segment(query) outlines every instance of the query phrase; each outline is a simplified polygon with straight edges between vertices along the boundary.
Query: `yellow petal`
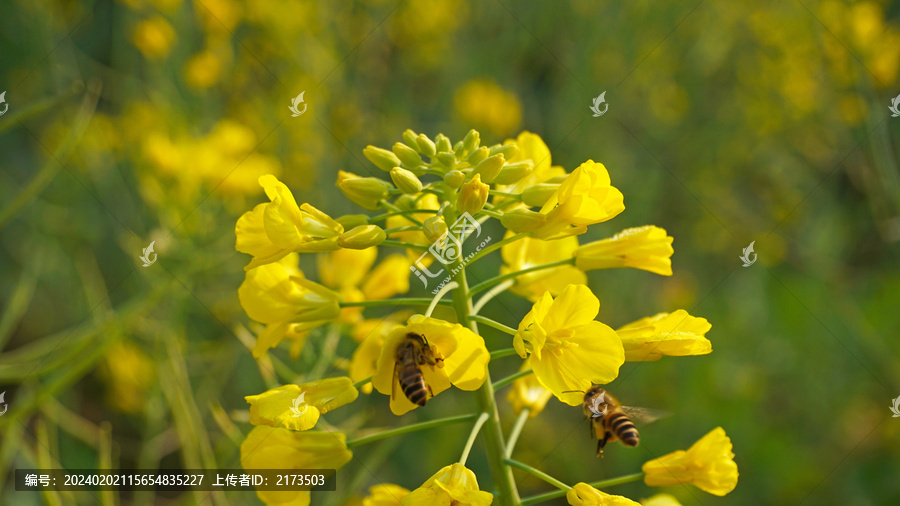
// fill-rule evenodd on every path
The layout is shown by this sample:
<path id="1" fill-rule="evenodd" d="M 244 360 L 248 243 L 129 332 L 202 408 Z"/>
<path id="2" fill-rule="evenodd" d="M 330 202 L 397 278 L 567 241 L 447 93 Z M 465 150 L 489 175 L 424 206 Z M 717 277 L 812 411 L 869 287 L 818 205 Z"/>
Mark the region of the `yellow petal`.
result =
<path id="1" fill-rule="evenodd" d="M 399 294 L 403 294 L 409 291 L 410 261 L 405 255 L 395 254 L 387 257 L 375 267 L 363 284 L 361 289 L 367 300 L 384 300 Z"/>
<path id="2" fill-rule="evenodd" d="M 668 494 L 657 494 L 647 499 L 641 500 L 641 506 L 681 506 L 681 504 L 675 497 Z"/>
<path id="3" fill-rule="evenodd" d="M 403 487 L 392 484 L 381 484 L 373 486 L 369 490 L 369 495 L 362 500 L 362 506 L 398 506 L 400 502 L 410 491 Z"/>
<path id="4" fill-rule="evenodd" d="M 731 441 L 721 427 L 717 427 L 694 444 L 686 451 L 680 450 L 645 463 L 641 469 L 645 474 L 644 482 L 649 486 L 666 486 L 690 483 L 709 493 L 723 497 L 735 488 L 738 480 L 738 469 L 734 459 Z"/>
<path id="5" fill-rule="evenodd" d="M 671 262 L 670 258 L 674 251 L 672 247 L 673 238 L 667 235 L 664 229 L 653 226 L 646 226 L 626 229 L 610 238 L 592 242 L 578 247 L 574 253 L 577 268 L 585 271 L 599 269 L 629 267 L 641 269 L 663 275 L 672 275 Z"/>
<path id="6" fill-rule="evenodd" d="M 317 263 L 320 280 L 324 285 L 334 289 L 341 289 L 358 286 L 373 264 L 378 254 L 378 249 L 373 247 L 360 250 L 352 249 L 342 249 L 328 253 L 322 253 L 317 256 Z"/>
<path id="7" fill-rule="evenodd" d="M 640 506 L 638 503 L 622 496 L 608 494 L 598 490 L 585 483 L 578 483 L 567 492 L 566 497 L 569 504 L 573 506 Z"/>
<path id="8" fill-rule="evenodd" d="M 555 298 L 553 302 L 541 324 L 549 333 L 558 329 L 579 326 L 591 321 L 599 314 L 600 304 L 599 300 L 586 285 L 568 285 L 559 296 Z"/>
<path id="9" fill-rule="evenodd" d="M 678 310 L 672 313 L 660 313 L 652 317 L 646 317 L 626 325 L 617 330 L 625 348 L 627 361 L 637 361 L 658 360 L 662 355 L 675 356 L 700 355 L 710 353 L 712 349 L 711 343 L 704 335 L 712 328 L 706 319 L 691 316 L 684 310 Z"/>
<path id="10" fill-rule="evenodd" d="M 538 239 L 527 237 L 505 245 L 501 250 L 504 263 L 500 270 L 501 275 L 531 268 L 540 265 L 571 258 L 578 246 L 577 238 L 571 237 L 553 241 L 545 241 Z M 515 285 L 511 288 L 512 292 L 525 297 L 533 301 L 546 291 L 555 296 L 562 292 L 567 284 L 585 284 L 587 279 L 583 272 L 570 265 L 565 265 L 558 267 L 537 271 L 517 277 Z M 506 239 L 514 235 L 509 230 L 503 238 Z"/>
<path id="11" fill-rule="evenodd" d="M 249 254 L 254 257 L 250 264 L 244 269 L 248 270 L 258 266 L 277 261 L 289 253 L 289 249 L 279 247 L 273 243 L 266 234 L 264 224 L 264 211 L 267 204 L 259 204 L 251 211 L 243 214 L 235 226 L 236 242 L 235 247 L 237 251 Z"/>
<path id="12" fill-rule="evenodd" d="M 340 311 L 337 294 L 322 286 L 305 279 L 296 267 L 298 257 L 294 254 L 287 256 L 279 262 L 263 265 L 246 272 L 244 281 L 237 292 L 243 308 L 252 319 L 264 323 L 279 323 L 287 321 L 303 321 L 324 320 L 336 317 Z"/>

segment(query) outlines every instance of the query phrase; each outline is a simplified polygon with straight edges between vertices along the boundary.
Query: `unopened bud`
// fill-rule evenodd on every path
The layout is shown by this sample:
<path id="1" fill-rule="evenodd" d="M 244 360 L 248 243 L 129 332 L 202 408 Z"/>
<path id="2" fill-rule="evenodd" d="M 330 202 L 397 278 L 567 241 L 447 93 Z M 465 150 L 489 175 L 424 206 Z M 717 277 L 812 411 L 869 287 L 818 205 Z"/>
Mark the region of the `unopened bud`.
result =
<path id="1" fill-rule="evenodd" d="M 337 181 L 337 185 L 347 198 L 358 205 L 369 210 L 377 210 L 380 200 L 387 198 L 388 194 L 388 190 L 392 187 L 390 183 L 374 177 L 360 177 L 348 172 L 343 171 L 339 171 Z"/>
<path id="2" fill-rule="evenodd" d="M 449 138 L 443 134 L 438 134 L 435 141 L 436 145 L 436 153 L 451 152 L 451 142 Z"/>
<path id="3" fill-rule="evenodd" d="M 548 201 L 559 188 L 560 185 L 554 184 L 543 183 L 527 187 L 522 193 L 522 201 L 527 205 L 533 207 L 541 207 Z"/>
<path id="4" fill-rule="evenodd" d="M 402 133 L 402 137 L 405 143 L 406 144 L 416 150 L 419 151 L 417 144 L 417 134 L 413 131 L 411 129 L 407 129 Z"/>
<path id="5" fill-rule="evenodd" d="M 405 194 L 414 194 L 418 193 L 422 190 L 423 186 L 421 182 L 415 174 L 408 170 L 400 167 L 395 167 L 390 171 L 391 178 L 397 188 Z"/>
<path id="6" fill-rule="evenodd" d="M 364 214 L 355 214 L 353 215 L 347 215 L 339 217 L 335 219 L 345 230 L 349 230 L 358 226 L 368 225 L 368 216 Z"/>
<path id="7" fill-rule="evenodd" d="M 392 149 L 394 154 L 399 158 L 402 163 L 411 168 L 415 168 L 421 166 L 423 162 L 419 155 L 416 151 L 405 144 L 398 142 L 394 144 Z"/>
<path id="8" fill-rule="evenodd" d="M 394 153 L 388 150 L 369 145 L 363 151 L 365 157 L 375 165 L 382 170 L 388 172 L 394 167 L 400 165 L 401 161 Z"/>
<path id="9" fill-rule="evenodd" d="M 458 155 L 462 155 L 462 154 L 464 150 L 464 145 L 463 141 L 459 141 L 453 145 L 453 152 Z"/>
<path id="10" fill-rule="evenodd" d="M 527 232 L 535 229 L 544 224 L 546 220 L 546 216 L 540 213 L 524 209 L 515 209 L 504 213 L 500 220 L 502 225 L 509 230 L 516 232 Z"/>
<path id="11" fill-rule="evenodd" d="M 419 150 L 419 152 L 429 157 L 434 157 L 436 152 L 436 148 L 435 143 L 424 134 L 419 134 L 416 140 Z"/>
<path id="12" fill-rule="evenodd" d="M 534 166 L 530 159 L 523 161 L 504 165 L 497 176 L 492 182 L 496 184 L 507 185 L 515 183 L 521 180 L 530 174 L 533 170 Z"/>
<path id="13" fill-rule="evenodd" d="M 470 164 L 474 166 L 481 162 L 489 156 L 489 148 L 482 146 L 475 150 L 469 155 L 467 160 Z"/>
<path id="14" fill-rule="evenodd" d="M 480 142 L 480 133 L 472 128 L 467 134 L 463 141 L 463 148 L 467 153 L 471 153 L 478 149 Z"/>
<path id="15" fill-rule="evenodd" d="M 487 158 L 481 162 L 475 167 L 474 172 L 476 175 L 480 175 L 482 180 L 483 180 L 487 183 L 491 183 L 498 175 L 505 162 L 504 156 L 499 154 Z"/>
<path id="16" fill-rule="evenodd" d="M 461 212 L 474 215 L 482 210 L 487 200 L 490 188 L 489 185 L 482 183 L 480 175 L 476 174 L 471 181 L 462 185 L 457 196 L 457 209 Z"/>
<path id="17" fill-rule="evenodd" d="M 436 155 L 437 160 L 443 165 L 449 169 L 453 169 L 456 163 L 456 156 L 451 152 L 441 152 Z"/>
<path id="18" fill-rule="evenodd" d="M 337 240 L 338 245 L 344 248 L 353 249 L 364 249 L 379 245 L 386 239 L 386 234 L 383 229 L 375 225 L 358 226 L 340 235 Z"/>
<path id="19" fill-rule="evenodd" d="M 509 144 L 497 145 L 490 147 L 490 155 L 500 154 L 504 155 L 505 159 L 509 160 L 513 158 L 518 152 L 518 146 L 513 143 L 507 143 Z"/>
<path id="20" fill-rule="evenodd" d="M 445 174 L 444 179 L 444 183 L 448 186 L 455 189 L 460 187 L 465 181 L 465 174 L 458 170 L 451 170 Z"/>
<path id="21" fill-rule="evenodd" d="M 441 237 L 447 232 L 448 228 L 446 223 L 442 216 L 436 215 L 426 219 L 423 223 L 423 233 L 429 241 L 435 241 Z"/>

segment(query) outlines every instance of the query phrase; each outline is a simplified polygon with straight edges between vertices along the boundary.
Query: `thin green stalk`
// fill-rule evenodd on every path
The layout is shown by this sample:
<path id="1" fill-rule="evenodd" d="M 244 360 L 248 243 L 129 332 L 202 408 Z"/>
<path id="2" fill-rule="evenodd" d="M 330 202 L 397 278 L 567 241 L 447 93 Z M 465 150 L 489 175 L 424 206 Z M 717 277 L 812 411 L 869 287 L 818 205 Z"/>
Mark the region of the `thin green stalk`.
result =
<path id="1" fill-rule="evenodd" d="M 390 234 L 399 232 L 414 231 L 419 231 L 423 229 L 419 226 L 402 226 L 400 227 L 396 227 L 392 228 L 384 229 L 385 234 Z"/>
<path id="2" fill-rule="evenodd" d="M 490 353 L 491 362 L 495 359 L 513 355 L 517 355 L 519 353 L 513 348 L 505 348 L 507 349 L 496 350 Z"/>
<path id="3" fill-rule="evenodd" d="M 474 262 L 488 254 L 501 248 L 507 244 L 509 244 L 525 237 L 528 234 L 522 233 L 518 233 L 508 238 L 503 240 L 502 240 L 480 251 L 472 257 L 469 261 L 467 265 L 473 264 Z"/>
<path id="4" fill-rule="evenodd" d="M 499 220 L 500 219 L 502 218 L 503 214 L 498 212 L 492 211 L 486 208 L 483 208 L 479 213 L 479 214 L 483 214 Z"/>
<path id="5" fill-rule="evenodd" d="M 506 445 L 507 449 L 507 453 L 506 457 L 510 458 L 523 428 L 530 415 L 530 408 L 525 407 L 519 415 L 511 431 Z"/>
<path id="6" fill-rule="evenodd" d="M 475 294 L 489 287 L 507 280 L 510 280 L 522 275 L 542 270 L 565 265 L 574 264 L 574 258 L 567 259 L 540 265 L 526 269 L 491 278 L 475 285 L 470 288 L 470 294 Z"/>
<path id="7" fill-rule="evenodd" d="M 380 440 L 397 436 L 413 432 L 456 423 L 464 422 L 476 419 L 480 415 L 476 414 L 467 414 L 458 416 L 445 418 L 418 423 L 395 429 L 389 430 L 347 441 L 345 445 L 349 448 L 363 445 Z"/>
<path id="8" fill-rule="evenodd" d="M 373 224 L 379 221 L 381 221 L 393 216 L 406 216 L 412 214 L 426 213 L 437 214 L 440 210 L 426 209 L 414 209 L 412 210 L 408 210 L 385 213 L 368 218 L 368 223 Z"/>
<path id="9" fill-rule="evenodd" d="M 516 283 L 514 280 L 507 280 L 490 289 L 487 293 L 482 296 L 474 306 L 473 311 L 474 314 L 478 314 L 483 307 L 491 300 L 498 295 L 504 292 Z"/>
<path id="10" fill-rule="evenodd" d="M 532 369 L 526 369 L 528 370 L 521 371 L 499 380 L 493 384 L 493 389 L 497 390 L 511 383 L 517 379 L 524 377 L 532 373 Z"/>
<path id="11" fill-rule="evenodd" d="M 517 335 L 517 330 L 510 327 L 506 325 L 486 317 L 478 315 L 470 315 L 466 317 L 467 320 L 472 321 L 479 322 L 511 335 Z"/>
<path id="12" fill-rule="evenodd" d="M 563 495 L 572 488 L 564 483 L 537 469 L 528 465 L 512 459 L 507 458 L 503 460 L 508 465 L 525 471 L 560 489 Z"/>
<path id="13" fill-rule="evenodd" d="M 424 316 L 430 317 L 436 307 L 438 303 L 440 303 L 445 294 L 451 290 L 457 287 L 457 282 L 450 282 L 442 288 L 439 291 L 432 300 L 427 309 Z"/>
<path id="14" fill-rule="evenodd" d="M 386 239 L 379 244 L 382 246 L 392 246 L 396 247 L 416 249 L 426 251 L 429 249 L 429 246 L 412 243 L 401 241 Z"/>
<path id="15" fill-rule="evenodd" d="M 391 299 L 368 301 L 356 301 L 340 302 L 340 307 L 378 307 L 404 305 L 422 305 L 426 306 L 430 305 L 433 299 L 431 298 L 395 298 Z M 452 305 L 451 301 L 440 300 L 438 304 Z"/>
<path id="16" fill-rule="evenodd" d="M 481 413 L 475 423 L 470 433 L 469 437 L 459 460 L 459 463 L 464 466 L 466 462 L 475 440 L 482 427 L 489 417 L 488 413 Z"/>
<path id="17" fill-rule="evenodd" d="M 637 481 L 643 478 L 644 474 L 641 472 L 607 480 L 603 480 L 588 484 L 597 489 L 607 488 L 613 486 Z M 562 497 L 566 494 L 566 491 L 559 490 L 537 495 L 526 498 L 521 501 L 521 506 L 526 506 Z"/>
<path id="18" fill-rule="evenodd" d="M 353 387 L 357 389 L 372 381 L 373 376 L 364 379 L 357 382 L 353 383 Z"/>
<path id="19" fill-rule="evenodd" d="M 511 468 L 502 461 L 506 453 L 503 434 L 495 399 L 494 390 L 488 370 L 486 379 L 483 384 L 477 391 L 477 400 L 479 408 L 483 412 L 488 414 L 489 418 L 482 430 L 488 462 L 497 492 L 497 501 L 500 506 L 513 506 L 519 504 L 520 499 Z M 458 283 L 458 287 L 453 291 L 453 301 L 458 321 L 466 323 L 473 332 L 478 333 L 477 323 L 465 318 L 472 313 L 472 305 L 464 266 L 456 262 L 457 272 L 453 279 Z M 452 222 L 457 216 L 449 216 Z"/>
<path id="20" fill-rule="evenodd" d="M 422 226 L 422 222 L 413 217 L 406 214 L 401 209 L 390 203 L 384 200 L 379 201 L 379 205 L 387 210 L 398 214 L 404 216 L 407 220 L 412 222 L 417 225 Z"/>

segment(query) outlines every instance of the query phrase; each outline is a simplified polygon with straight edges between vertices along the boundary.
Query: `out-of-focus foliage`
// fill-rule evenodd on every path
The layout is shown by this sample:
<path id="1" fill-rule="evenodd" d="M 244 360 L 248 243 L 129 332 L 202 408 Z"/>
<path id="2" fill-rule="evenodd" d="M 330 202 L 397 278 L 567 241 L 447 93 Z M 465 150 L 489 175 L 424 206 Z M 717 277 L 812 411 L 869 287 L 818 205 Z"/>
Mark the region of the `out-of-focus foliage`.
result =
<path id="1" fill-rule="evenodd" d="M 353 2 L 197 0 L 59 1 L 12 0 L 0 12 L 0 86 L 9 108 L 0 121 L 0 386 L 9 409 L 0 419 L 0 503 L 35 504 L 56 498 L 13 493 L 11 469 L 31 467 L 237 467 L 241 441 L 251 428 L 245 396 L 348 368 L 353 348 L 334 348 L 334 337 L 314 329 L 296 361 L 287 342 L 256 364 L 250 352 L 257 329 L 243 314 L 236 297 L 246 257 L 234 251 L 233 224 L 243 211 L 262 201 L 257 176 L 274 173 L 304 200 L 335 216 L 355 211 L 334 186 L 339 169 L 367 177 L 377 171 L 361 154 L 367 144 L 387 146 L 406 128 L 458 138 L 475 126 L 491 145 L 526 129 L 544 137 L 555 163 L 569 171 L 588 158 L 604 163 L 628 207 L 611 227 L 600 226 L 581 242 L 608 237 L 622 228 L 654 223 L 676 238 L 672 278 L 619 269 L 588 274 L 601 305 L 600 319 L 615 328 L 672 306 L 709 319 L 712 355 L 623 366 L 614 393 L 625 403 L 672 411 L 673 416 L 641 428 L 641 447 L 609 447 L 603 460 L 571 449 L 588 437 L 581 410 L 553 401 L 524 428 L 518 460 L 589 483 L 691 444 L 715 426 L 727 427 L 741 473 L 740 484 L 727 498 L 706 497 L 684 487 L 665 489 L 683 504 L 884 504 L 900 501 L 900 421 L 890 418 L 890 399 L 900 394 L 900 269 L 900 175 L 897 163 L 900 122 L 886 108 L 900 91 L 900 5 L 892 2 L 702 2 L 698 3 L 369 0 Z M 455 427 L 406 435 L 394 446 L 360 448 L 339 476 L 338 492 L 313 495 L 314 503 L 343 504 L 381 482 L 415 488 L 455 456 L 467 429 Z M 350 408 L 322 418 L 345 427 L 390 425 L 394 420 L 378 396 L 361 396 Z M 489 304 L 518 320 L 532 305 L 505 293 Z M 450 391 L 434 411 L 447 416 L 471 412 L 473 407 Z M 487 463 L 475 450 L 468 464 L 488 491 Z M 605 90 L 610 110 L 596 119 L 589 111 L 592 99 Z M 215 494 L 214 502 L 258 504 L 252 494 Z M 547 490 L 538 480 L 517 474 L 523 496 Z M 737 256 L 753 240 L 760 261 L 743 269 Z M 500 262 L 482 262 L 472 270 L 475 281 L 495 275 Z M 159 259 L 146 269 L 137 257 L 152 240 Z M 630 497 L 656 494 L 635 483 L 614 490 Z M 292 118 L 288 106 L 301 91 L 309 108 Z M 502 419 L 512 420 L 512 407 L 500 393 Z M 61 500 L 91 501 L 87 493 L 59 494 Z M 133 498 L 141 505 L 164 500 L 144 493 Z M 495 345 L 506 337 L 485 329 L 486 339 Z M 187 504 L 204 500 L 203 493 L 184 497 Z"/>

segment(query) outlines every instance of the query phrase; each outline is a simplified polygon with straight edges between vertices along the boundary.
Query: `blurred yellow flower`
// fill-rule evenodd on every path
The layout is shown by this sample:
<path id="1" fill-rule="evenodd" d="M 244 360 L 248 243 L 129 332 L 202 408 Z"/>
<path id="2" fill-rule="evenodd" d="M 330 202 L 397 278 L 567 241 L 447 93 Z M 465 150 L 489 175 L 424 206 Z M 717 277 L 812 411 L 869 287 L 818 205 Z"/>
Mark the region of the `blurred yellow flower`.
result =
<path id="1" fill-rule="evenodd" d="M 642 499 L 640 502 L 642 506 L 681 506 L 681 504 L 675 497 L 668 494 L 657 494 L 647 499 Z"/>
<path id="2" fill-rule="evenodd" d="M 266 325 L 264 329 L 258 334 L 252 352 L 254 358 L 259 359 L 263 357 L 268 350 L 277 346 L 286 338 L 293 342 L 290 351 L 290 356 L 296 359 L 301 351 L 304 345 L 310 329 L 327 323 L 327 321 L 311 322 L 299 324 L 293 324 L 285 322 L 279 322 Z"/>
<path id="3" fill-rule="evenodd" d="M 340 469 L 352 459 L 352 452 L 348 450 L 345 443 L 346 439 L 344 433 L 315 431 L 295 432 L 287 429 L 264 426 L 256 426 L 247 436 L 241 445 L 241 466 L 248 471 L 263 469 Z M 279 504 L 309 505 L 310 492 L 294 490 L 283 491 L 257 490 L 257 497 L 267 505 Z"/>
<path id="4" fill-rule="evenodd" d="M 568 237 L 552 241 L 546 241 L 527 237 L 502 246 L 501 252 L 504 263 L 499 271 L 501 275 L 516 272 L 540 265 L 571 258 L 578 247 L 577 237 Z M 541 270 L 519 276 L 509 291 L 533 301 L 537 300 L 545 291 L 556 297 L 568 284 L 585 284 L 588 277 L 580 270 L 571 264 L 562 266 Z M 504 240 L 514 235 L 513 231 L 507 231 Z"/>
<path id="5" fill-rule="evenodd" d="M 394 379 L 394 370 L 397 363 L 396 353 L 399 345 L 407 339 L 407 334 L 414 333 L 425 337 L 435 356 L 439 360 L 438 365 L 419 364 L 426 383 L 435 396 L 453 385 L 463 390 L 472 391 L 480 388 L 487 376 L 487 365 L 490 358 L 482 337 L 474 333 L 462 325 L 420 315 L 413 315 L 408 320 L 406 325 L 392 330 L 386 338 L 377 363 L 377 368 L 372 381 L 374 388 L 383 394 L 392 396 L 390 403 L 391 411 L 398 416 L 418 407 L 408 399 Z"/>
<path id="6" fill-rule="evenodd" d="M 712 327 L 705 318 L 691 316 L 684 310 L 680 309 L 672 313 L 660 313 L 651 317 L 646 317 L 623 326 L 616 330 L 623 344 L 627 361 L 651 361 L 660 359 L 662 355 L 673 356 L 704 355 L 712 351 L 711 342 L 704 336 Z"/>
<path id="7" fill-rule="evenodd" d="M 630 267 L 648 271 L 663 275 L 672 275 L 671 262 L 670 258 L 674 251 L 672 247 L 673 238 L 667 235 L 664 229 L 650 225 L 626 229 L 609 238 L 585 244 L 577 248 L 574 252 L 576 267 L 584 271 L 622 267 Z"/>
<path id="8" fill-rule="evenodd" d="M 407 257 L 401 254 L 394 254 L 387 256 L 372 270 L 378 251 L 375 247 L 360 250 L 344 249 L 318 255 L 318 275 L 324 285 L 340 293 L 342 300 L 349 301 L 382 300 L 409 291 L 409 269 L 410 263 Z M 351 324 L 361 320 L 362 307 L 348 307 L 342 309 L 342 320 Z"/>
<path id="9" fill-rule="evenodd" d="M 404 497 L 399 503 L 403 506 L 434 506 L 438 505 L 471 506 L 484 506 L 492 504 L 493 494 L 479 490 L 476 475 L 459 462 L 441 469 L 430 478 L 420 487 L 414 490 Z"/>
<path id="10" fill-rule="evenodd" d="M 104 358 L 104 366 L 101 370 L 107 386 L 106 397 L 107 403 L 120 411 L 127 413 L 139 413 L 146 405 L 147 393 L 156 381 L 156 367 L 154 361 L 137 346 L 128 341 L 119 340 L 110 347 Z"/>
<path id="11" fill-rule="evenodd" d="M 680 450 L 647 462 L 641 467 L 645 475 L 644 481 L 649 486 L 669 486 L 690 483 L 707 492 L 719 496 L 724 496 L 734 489 L 738 480 L 738 469 L 734 459 L 731 441 L 721 427 L 717 427 L 695 443 L 686 451 Z"/>
<path id="12" fill-rule="evenodd" d="M 566 177 L 555 195 L 549 199 L 540 211 L 548 217 L 546 223 L 532 232 L 533 236 L 546 240 L 581 234 L 585 231 L 587 226 L 609 220 L 624 211 L 623 195 L 618 189 L 612 186 L 608 172 L 603 164 L 588 160 L 582 164 Z"/>
<path id="13" fill-rule="evenodd" d="M 617 378 L 619 368 L 624 362 L 624 351 L 618 335 L 608 326 L 594 319 L 599 313 L 599 301 L 586 285 L 568 285 L 555 300 L 548 291 L 534 304 L 532 309 L 523 319 L 514 338 L 514 347 L 523 358 L 530 354 L 532 367 L 539 382 L 551 391 L 561 401 L 573 406 L 583 404 L 583 394 L 593 383 L 606 384 Z"/>
<path id="14" fill-rule="evenodd" d="M 549 400 L 553 396 L 552 392 L 542 386 L 534 374 L 530 374 L 522 378 L 516 379 L 512 384 L 509 392 L 507 396 L 507 400 L 512 403 L 512 409 L 517 415 L 521 413 L 523 409 L 529 408 L 529 418 L 534 418 L 543 410 Z M 526 359 L 519 371 L 523 371 L 531 368 L 530 359 Z"/>
<path id="15" fill-rule="evenodd" d="M 492 80 L 473 80 L 467 82 L 454 93 L 454 106 L 464 123 L 471 124 L 479 129 L 487 129 L 496 136 L 505 136 L 512 132 L 521 122 L 521 104 L 515 93 L 505 90 Z"/>
<path id="16" fill-rule="evenodd" d="M 243 397 L 250 405 L 249 411 L 251 424 L 285 428 L 300 431 L 308 430 L 315 426 L 320 415 L 352 402 L 357 398 L 358 394 L 350 379 L 346 377 L 324 379 L 298 385 L 290 384 L 271 389 L 261 394 Z"/>
<path id="17" fill-rule="evenodd" d="M 155 16 L 150 18 L 143 20 L 136 25 L 132 33 L 132 41 L 145 57 L 149 59 L 161 59 L 166 57 L 171 50 L 176 38 L 176 34 L 172 26 L 166 19 L 161 16 Z"/>
<path id="18" fill-rule="evenodd" d="M 207 49 L 191 57 L 185 65 L 183 71 L 186 84 L 191 87 L 198 90 L 204 90 L 214 85 L 220 78 L 222 67 L 222 62 L 218 56 L 212 51 Z"/>
<path id="19" fill-rule="evenodd" d="M 583 483 L 578 483 L 567 492 L 566 497 L 569 504 L 573 506 L 640 506 L 638 503 L 622 496 L 608 494 L 598 490 L 587 484 Z"/>
<path id="20" fill-rule="evenodd" d="M 507 139 L 504 144 L 515 144 L 518 148 L 516 155 L 508 158 L 507 162 L 511 164 L 531 160 L 534 165 L 533 171 L 523 179 L 511 185 L 500 189 L 505 192 L 520 193 L 526 189 L 555 177 L 566 175 L 565 169 L 558 166 L 552 166 L 552 160 L 550 151 L 540 136 L 528 131 L 523 131 L 514 139 Z"/>
<path id="21" fill-rule="evenodd" d="M 362 500 L 362 506 L 398 506 L 403 498 L 411 492 L 408 489 L 394 484 L 379 484 L 369 488 L 369 495 Z"/>
<path id="22" fill-rule="evenodd" d="M 298 206 L 290 190 L 273 176 L 266 175 L 259 177 L 259 182 L 272 202 L 257 205 L 253 210 L 246 213 L 239 218 L 235 228 L 237 250 L 252 255 L 253 259 L 245 268 L 245 270 L 276 261 L 292 251 L 301 252 L 312 252 L 333 251 L 339 249 L 337 239 L 344 231 L 342 226 L 327 215 L 308 204 Z"/>

